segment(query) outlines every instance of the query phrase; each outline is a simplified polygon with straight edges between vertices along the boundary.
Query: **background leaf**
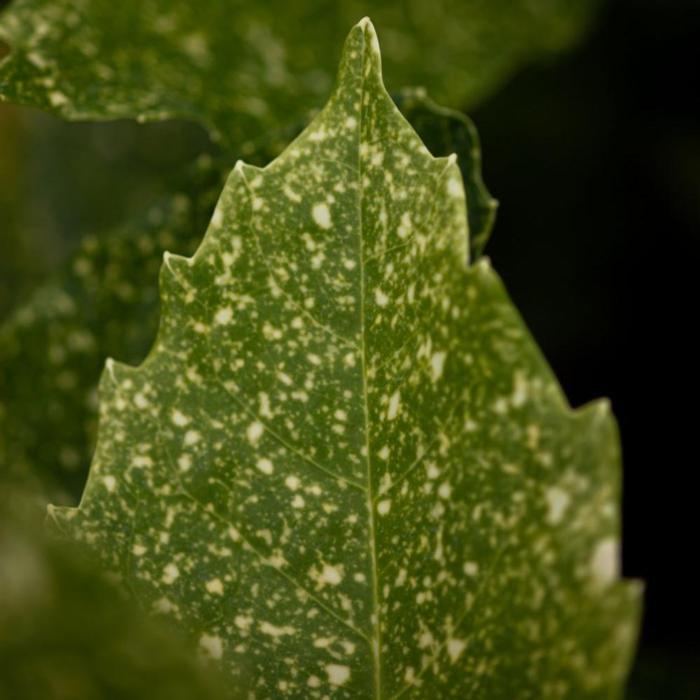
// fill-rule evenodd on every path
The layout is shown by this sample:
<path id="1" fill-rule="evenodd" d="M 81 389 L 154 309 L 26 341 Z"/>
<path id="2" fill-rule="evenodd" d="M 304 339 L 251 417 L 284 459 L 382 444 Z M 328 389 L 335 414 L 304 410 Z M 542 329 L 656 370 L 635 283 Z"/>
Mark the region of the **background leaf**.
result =
<path id="1" fill-rule="evenodd" d="M 97 451 L 80 509 L 52 509 L 55 526 L 86 544 L 126 579 L 143 603 L 168 612 L 243 686 L 290 697 L 448 697 L 619 698 L 636 634 L 640 587 L 617 580 L 619 447 L 614 422 L 604 402 L 573 413 L 486 260 L 467 267 L 467 231 L 462 182 L 454 159 L 433 159 L 383 91 L 375 32 L 363 21 L 348 37 L 338 88 L 327 107 L 281 157 L 264 170 L 238 164 L 228 181 L 203 243 L 192 260 L 168 256 L 160 276 L 164 313 L 155 347 L 138 370 L 109 362 L 102 381 L 101 426 Z"/>
<path id="2" fill-rule="evenodd" d="M 180 117 L 199 121 L 229 145 L 238 146 L 251 135 L 282 127 L 304 117 L 306 111 L 319 106 L 332 81 L 328 66 L 335 65 L 337 50 L 348 26 L 369 12 L 386 29 L 387 72 L 393 84 L 427 85 L 438 100 L 454 106 L 467 109 L 499 85 L 518 65 L 570 45 L 585 27 L 598 0 L 478 0 L 390 1 L 320 0 L 245 3 L 223 0 L 194 3 L 168 0 L 123 0 L 109 3 L 96 0 L 15 0 L 0 20 L 0 34 L 15 50 L 0 67 L 0 99 L 38 107 L 71 119 L 139 118 L 148 120 Z"/>
<path id="3" fill-rule="evenodd" d="M 443 108 L 435 103 L 420 89 L 406 89 L 396 95 L 395 100 L 400 110 L 416 131 L 431 153 L 436 156 L 447 156 L 453 153 L 457 155 L 465 187 L 469 232 L 470 259 L 475 260 L 480 257 L 490 237 L 495 220 L 497 203 L 490 195 L 483 182 L 481 172 L 481 149 L 477 130 L 472 121 L 466 116 L 456 111 Z"/>
<path id="4" fill-rule="evenodd" d="M 220 676 L 211 666 L 202 664 L 190 647 L 171 626 L 150 619 L 113 584 L 97 573 L 76 552 L 46 539 L 42 526 L 43 508 L 3 483 L 0 492 L 0 699 L 9 700 L 163 700 L 220 699 L 224 694 Z"/>
<path id="5" fill-rule="evenodd" d="M 165 249 L 186 255 L 193 253 L 209 220 L 232 162 L 204 155 L 178 178 L 169 178 L 177 194 L 162 199 L 132 223 L 117 230 L 86 237 L 61 275 L 42 287 L 0 329 L 0 467 L 22 483 L 31 482 L 54 502 L 75 503 L 80 498 L 92 453 L 97 416 L 96 383 L 108 355 L 129 363 L 140 363 L 153 341 L 158 323 L 157 274 Z M 456 152 L 467 192 L 471 238 L 481 248 L 491 231 L 496 205 L 481 181 L 479 140 L 472 122 L 463 115 L 437 106 L 420 91 L 404 91 L 396 99 L 433 154 L 443 156 Z M 283 148 L 271 137 L 252 148 L 249 156 L 253 163 L 266 164 Z M 145 134 L 136 141 L 140 143 L 150 135 Z"/>
<path id="6" fill-rule="evenodd" d="M 32 292 L 65 264 L 85 236 L 105 235 L 142 215 L 144 210 L 158 199 L 176 192 L 182 185 L 181 171 L 199 155 L 216 152 L 204 130 L 190 123 L 168 122 L 141 125 L 127 120 L 105 123 L 69 123 L 38 111 L 2 104 L 0 112 L 0 243 L 4 252 L 0 263 L 0 320 L 4 320 L 13 308 L 29 299 Z"/>
<path id="7" fill-rule="evenodd" d="M 61 277 L 38 290 L 27 305 L 20 307 L 0 329 L 0 467 L 17 482 L 30 483 L 59 502 L 74 502 L 84 486 L 86 467 L 93 450 L 97 400 L 94 386 L 106 356 L 111 352 L 135 362 L 140 360 L 154 336 L 158 320 L 156 279 L 164 248 L 169 247 L 191 253 L 198 241 L 192 233 L 206 224 L 211 214 L 223 173 L 205 160 L 191 174 L 190 191 L 166 198 L 131 225 L 111 234 L 86 237 Z"/>

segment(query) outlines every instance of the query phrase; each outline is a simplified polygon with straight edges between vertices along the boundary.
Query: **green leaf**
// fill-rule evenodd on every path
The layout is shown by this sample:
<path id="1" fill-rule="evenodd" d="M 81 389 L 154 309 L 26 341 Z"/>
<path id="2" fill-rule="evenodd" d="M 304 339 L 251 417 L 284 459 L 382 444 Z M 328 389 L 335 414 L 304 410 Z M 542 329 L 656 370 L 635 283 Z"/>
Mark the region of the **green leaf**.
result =
<path id="1" fill-rule="evenodd" d="M 428 97 L 423 90 L 414 90 L 406 89 L 396 96 L 396 104 L 433 155 L 446 156 L 455 153 L 458 157 L 458 162 L 462 174 L 468 207 L 469 243 L 471 260 L 475 260 L 480 257 L 489 239 L 495 220 L 498 202 L 491 197 L 483 182 L 481 171 L 481 149 L 477 130 L 472 121 L 462 113 L 439 106 Z"/>
<path id="2" fill-rule="evenodd" d="M 337 87 L 327 106 L 280 157 L 264 169 L 237 163 L 225 187 L 202 245 L 191 260 L 167 254 L 161 273 L 162 318 L 156 345 L 139 369 L 109 361 L 101 382 L 101 416 L 97 450 L 79 509 L 50 509 L 55 528 L 86 545 L 127 582 L 143 605 L 169 614 L 254 697 L 325 698 L 619 698 L 636 634 L 640 586 L 618 581 L 619 453 L 615 424 L 605 401 L 573 413 L 487 261 L 467 265 L 467 223 L 462 179 L 454 158 L 433 158 L 384 91 L 375 30 L 363 19 L 346 40 Z"/>
<path id="3" fill-rule="evenodd" d="M 142 125 L 130 120 L 95 123 L 69 122 L 32 109 L 0 104 L 0 248 L 3 252 L 0 262 L 0 322 L 4 322 L 13 310 L 30 299 L 33 292 L 59 271 L 85 235 L 103 233 L 134 218 L 156 199 L 173 192 L 171 172 L 177 172 L 199 155 L 214 148 L 207 134 L 196 124 L 172 121 Z"/>
<path id="4" fill-rule="evenodd" d="M 97 413 L 95 386 L 106 356 L 111 353 L 131 362 L 140 362 L 153 339 L 158 321 L 156 280 L 164 248 L 174 248 L 183 253 L 192 253 L 201 237 L 194 233 L 207 225 L 224 179 L 221 165 L 203 157 L 184 179 L 188 188 L 158 202 L 136 221 L 114 232 L 86 237 L 61 276 L 41 288 L 0 327 L 0 469 L 16 483 L 33 482 L 33 488 L 60 502 L 73 503 L 84 487 L 86 469 L 92 454 Z"/>
<path id="5" fill-rule="evenodd" d="M 211 666 L 201 664 L 189 645 L 169 625 L 150 619 L 137 606 L 125 599 L 120 590 L 98 573 L 73 551 L 46 539 L 42 526 L 43 514 L 21 494 L 2 485 L 0 496 L 0 655 L 2 670 L 0 674 L 0 697 L 9 700 L 113 700 L 125 698 L 132 700 L 214 700 L 223 696 L 221 679 Z"/>
<path id="6" fill-rule="evenodd" d="M 177 194 L 163 199 L 134 222 L 113 232 L 86 237 L 62 274 L 41 288 L 0 329 L 0 469 L 22 483 L 33 481 L 33 488 L 44 492 L 53 501 L 72 503 L 80 498 L 92 453 L 97 419 L 96 384 L 107 355 L 133 364 L 143 360 L 157 330 L 157 276 L 165 248 L 187 255 L 194 252 L 214 207 L 231 164 L 203 157 L 183 175 L 175 179 Z M 404 91 L 397 98 L 402 109 L 434 155 L 457 153 L 467 192 L 471 238 L 482 245 L 490 232 L 496 205 L 481 182 L 478 137 L 471 121 L 463 115 L 439 107 L 419 91 Z M 249 153 L 255 163 L 267 163 L 282 149 L 275 139 L 266 139 Z"/>
<path id="7" fill-rule="evenodd" d="M 369 11 L 387 30 L 388 72 L 395 84 L 425 84 L 441 102 L 468 109 L 508 78 L 517 67 L 537 57 L 563 49 L 580 36 L 599 0 L 490 0 L 447 0 L 390 2 L 386 0 L 306 0 L 302 2 L 240 2 L 205 0 L 196 3 L 167 0 L 122 0 L 113 3 L 96 0 L 15 0 L 0 20 L 0 36 L 15 49 L 0 67 L 0 99 L 47 109 L 69 119 L 111 119 L 128 117 L 148 120 L 181 117 L 199 121 L 229 145 L 239 146 L 243 138 L 301 120 L 309 109 L 318 107 L 333 78 L 325 67 L 333 65 L 347 26 Z"/>

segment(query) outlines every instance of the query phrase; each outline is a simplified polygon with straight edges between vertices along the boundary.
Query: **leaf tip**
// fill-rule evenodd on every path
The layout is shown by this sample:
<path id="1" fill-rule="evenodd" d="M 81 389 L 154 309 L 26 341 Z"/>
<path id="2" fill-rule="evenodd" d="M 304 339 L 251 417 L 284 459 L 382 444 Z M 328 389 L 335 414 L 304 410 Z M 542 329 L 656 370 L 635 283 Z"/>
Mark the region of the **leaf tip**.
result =
<path id="1" fill-rule="evenodd" d="M 100 383 L 100 390 L 106 390 L 105 382 L 108 380 L 115 386 L 119 386 L 125 375 L 135 372 L 137 368 L 116 360 L 110 357 L 105 360 L 104 371 Z"/>
<path id="2" fill-rule="evenodd" d="M 373 34 L 377 35 L 373 24 L 369 16 L 364 16 L 355 26 L 367 33 Z"/>
<path id="3" fill-rule="evenodd" d="M 357 25 L 363 32 L 366 45 L 378 60 L 380 56 L 380 50 L 378 38 L 376 30 L 370 18 L 366 16 Z"/>
<path id="4" fill-rule="evenodd" d="M 474 268 L 478 271 L 484 273 L 489 273 L 492 271 L 492 267 L 490 259 L 486 256 L 481 256 L 478 260 L 474 265 Z"/>
<path id="5" fill-rule="evenodd" d="M 109 356 L 105 361 L 105 370 L 111 379 L 116 383 L 117 382 L 114 369 L 115 365 L 115 360 Z"/>
<path id="6" fill-rule="evenodd" d="M 163 264 L 168 270 L 176 276 L 178 276 L 182 273 L 176 268 L 180 265 L 191 266 L 193 259 L 166 251 L 163 252 Z"/>
<path id="7" fill-rule="evenodd" d="M 612 405 L 610 400 L 606 397 L 602 397 L 593 402 L 593 404 L 597 413 L 602 416 L 606 416 L 612 414 Z"/>
<path id="8" fill-rule="evenodd" d="M 607 422 L 615 419 L 611 401 L 605 397 L 601 397 L 588 402 L 574 409 L 575 415 L 580 416 L 583 420 L 587 420 L 597 424 Z"/>
<path id="9" fill-rule="evenodd" d="M 379 43 L 375 28 L 369 17 L 364 17 L 352 28 L 345 42 L 339 74 L 339 82 L 343 83 L 342 74 L 356 75 L 362 80 L 366 80 L 383 85 L 381 65 L 381 55 Z"/>
<path id="10" fill-rule="evenodd" d="M 59 537 L 66 537 L 68 534 L 66 526 L 70 520 L 77 516 L 78 512 L 78 508 L 70 508 L 63 506 L 57 506 L 53 504 L 47 504 L 46 509 L 45 525 L 48 532 Z"/>

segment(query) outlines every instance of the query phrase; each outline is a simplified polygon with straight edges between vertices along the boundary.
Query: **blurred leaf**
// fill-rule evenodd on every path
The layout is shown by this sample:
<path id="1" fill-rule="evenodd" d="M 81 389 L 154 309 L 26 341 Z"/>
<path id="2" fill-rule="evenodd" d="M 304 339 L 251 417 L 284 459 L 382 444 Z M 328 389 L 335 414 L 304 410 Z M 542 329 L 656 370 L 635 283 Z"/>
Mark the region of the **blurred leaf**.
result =
<path id="1" fill-rule="evenodd" d="M 618 580 L 619 450 L 616 426 L 605 401 L 573 412 L 486 260 L 468 266 L 466 210 L 462 180 L 454 158 L 433 158 L 384 91 L 374 28 L 361 21 L 346 41 L 338 87 L 324 110 L 278 159 L 264 169 L 238 163 L 227 182 L 204 240 L 192 259 L 167 255 L 160 274 L 163 315 L 156 344 L 139 369 L 109 361 L 101 383 L 100 437 L 80 508 L 50 509 L 54 525 L 123 576 L 145 606 L 169 612 L 212 658 L 219 659 L 234 683 L 261 697 L 318 698 L 568 698 L 606 700 L 620 697 L 636 634 L 640 586 Z"/>
<path id="2" fill-rule="evenodd" d="M 106 235 L 113 227 L 133 219 L 155 200 L 172 191 L 171 172 L 180 170 L 198 155 L 214 150 L 204 130 L 190 123 L 172 122 L 143 125 L 130 121 L 76 125 L 33 110 L 0 105 L 0 248 L 4 252 L 0 261 L 0 320 L 19 302 L 26 302 L 35 288 L 61 267 L 85 235 L 96 232 Z"/>
<path id="3" fill-rule="evenodd" d="M 469 243 L 471 260 L 476 260 L 481 256 L 490 236 L 496 216 L 497 202 L 491 196 L 483 183 L 481 171 L 481 149 L 477 130 L 472 121 L 466 116 L 458 112 L 441 107 L 428 98 L 423 90 L 407 90 L 398 94 L 396 101 L 398 107 L 411 124 L 433 155 L 438 156 L 446 156 L 455 153 L 458 157 L 458 161 L 464 182 L 468 207 Z"/>
<path id="4" fill-rule="evenodd" d="M 222 684 L 215 670 L 200 663 L 191 646 L 168 624 L 152 620 L 126 599 L 119 589 L 99 575 L 77 554 L 54 542 L 47 541 L 43 533 L 43 511 L 20 494 L 3 486 L 0 492 L 0 700 L 164 700 L 205 700 L 223 697 Z"/>
<path id="5" fill-rule="evenodd" d="M 138 220 L 109 235 L 86 237 L 62 276 L 37 291 L 29 303 L 17 310 L 0 330 L 0 467 L 21 482 L 34 479 L 36 486 L 62 502 L 73 502 L 84 486 L 85 468 L 92 452 L 96 408 L 95 383 L 107 354 L 113 352 L 133 363 L 140 360 L 154 336 L 158 320 L 156 279 L 164 248 L 174 248 L 185 253 L 193 251 L 199 238 L 191 233 L 202 229 L 209 219 L 223 180 L 223 169 L 204 157 L 187 177 L 188 189 L 161 201 Z"/>
<path id="6" fill-rule="evenodd" d="M 157 278 L 163 252 L 167 249 L 187 255 L 193 253 L 210 218 L 231 163 L 203 157 L 179 179 L 179 194 L 163 199 L 144 216 L 112 233 L 87 237 L 61 275 L 43 287 L 0 328 L 0 469 L 12 470 L 14 479 L 26 483 L 29 479 L 55 502 L 75 503 L 81 494 L 93 449 L 97 414 L 96 383 L 108 355 L 129 363 L 140 363 L 154 339 L 158 321 Z M 467 192 L 471 238 L 481 247 L 490 233 L 496 205 L 481 181 L 478 136 L 468 117 L 439 107 L 421 93 L 407 90 L 396 99 L 433 154 L 442 157 L 456 152 Z M 249 158 L 263 166 L 282 149 L 274 138 L 252 147 Z"/>
<path id="7" fill-rule="evenodd" d="M 238 147 L 245 138 L 301 120 L 308 110 L 319 106 L 332 81 L 328 67 L 335 64 L 338 47 L 347 27 L 369 11 L 386 33 L 387 74 L 394 84 L 426 85 L 440 101 L 463 108 L 471 107 L 505 80 L 519 65 L 569 46 L 585 27 L 599 0 L 406 0 L 308 0 L 293 2 L 130 0 L 107 2 L 99 0 L 15 0 L 0 18 L 0 34 L 14 50 L 0 67 L 0 99 L 42 108 L 70 119 L 112 119 L 125 117 L 150 120 L 178 117 L 199 121 L 230 146 Z"/>

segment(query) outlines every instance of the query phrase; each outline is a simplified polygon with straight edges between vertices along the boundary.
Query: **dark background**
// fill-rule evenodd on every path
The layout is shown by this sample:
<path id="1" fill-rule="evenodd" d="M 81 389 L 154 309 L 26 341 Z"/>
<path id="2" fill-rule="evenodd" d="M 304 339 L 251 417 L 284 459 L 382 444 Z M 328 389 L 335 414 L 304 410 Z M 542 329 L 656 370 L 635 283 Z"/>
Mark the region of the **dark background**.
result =
<path id="1" fill-rule="evenodd" d="M 527 69 L 472 115 L 481 133 L 486 184 L 501 204 L 493 238 L 487 250 L 516 304 L 554 368 L 574 407 L 601 395 L 610 397 L 620 425 L 624 456 L 624 573 L 646 581 L 646 604 L 641 647 L 631 691 L 633 698 L 700 700 L 700 590 L 698 569 L 698 426 L 697 347 L 693 337 L 698 317 L 694 302 L 700 254 L 700 2 L 674 0 L 614 0 L 607 3 L 587 39 L 575 51 L 549 65 Z"/>

